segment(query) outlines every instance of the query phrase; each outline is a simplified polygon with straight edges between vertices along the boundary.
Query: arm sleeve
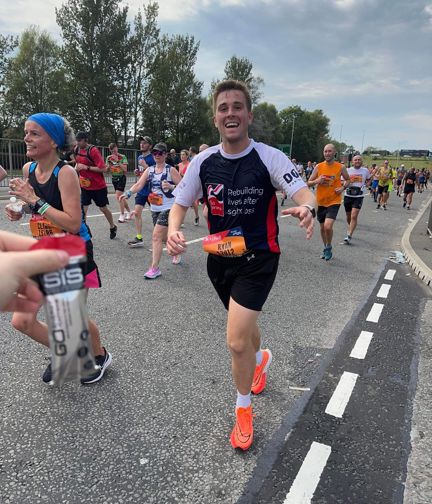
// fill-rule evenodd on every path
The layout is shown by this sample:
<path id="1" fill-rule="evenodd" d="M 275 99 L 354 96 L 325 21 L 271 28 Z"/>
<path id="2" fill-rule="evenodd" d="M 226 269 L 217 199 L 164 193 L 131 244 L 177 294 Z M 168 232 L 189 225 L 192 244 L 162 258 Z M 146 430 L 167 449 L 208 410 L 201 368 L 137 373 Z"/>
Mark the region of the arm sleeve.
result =
<path id="1" fill-rule="evenodd" d="M 272 184 L 276 189 L 283 190 L 287 195 L 291 197 L 300 189 L 304 187 L 308 187 L 301 177 L 296 168 L 288 157 L 279 150 L 265 146 L 268 148 L 264 151 L 259 153 L 261 158 L 269 172 Z"/>
<path id="2" fill-rule="evenodd" d="M 182 206 L 188 207 L 192 206 L 195 201 L 203 196 L 202 191 L 201 181 L 199 176 L 201 163 L 196 157 L 189 165 L 186 174 L 173 192 L 175 199 L 175 203 L 176 203 Z"/>
<path id="3" fill-rule="evenodd" d="M 101 154 L 98 148 L 94 146 L 93 146 L 90 152 L 90 155 L 93 160 L 95 166 L 99 168 L 105 168 L 105 163 Z"/>

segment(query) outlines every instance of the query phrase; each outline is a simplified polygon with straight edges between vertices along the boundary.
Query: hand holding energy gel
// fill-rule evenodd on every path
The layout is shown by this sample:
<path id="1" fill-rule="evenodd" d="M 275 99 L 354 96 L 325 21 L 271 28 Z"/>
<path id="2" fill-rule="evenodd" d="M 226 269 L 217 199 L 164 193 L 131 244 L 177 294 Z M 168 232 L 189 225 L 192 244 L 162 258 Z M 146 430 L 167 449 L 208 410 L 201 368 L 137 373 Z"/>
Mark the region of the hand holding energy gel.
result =
<path id="1" fill-rule="evenodd" d="M 69 264 L 57 271 L 38 275 L 36 280 L 45 297 L 45 308 L 49 333 L 49 339 L 52 358 L 52 383 L 60 385 L 67 381 L 80 379 L 90 375 L 97 369 L 92 351 L 88 323 L 88 316 L 86 304 L 86 291 L 84 287 L 85 276 L 86 250 L 85 243 L 80 237 L 72 235 L 66 235 L 59 237 L 44 237 L 32 246 L 32 250 L 39 249 L 46 249 L 65 250 L 70 256 Z"/>

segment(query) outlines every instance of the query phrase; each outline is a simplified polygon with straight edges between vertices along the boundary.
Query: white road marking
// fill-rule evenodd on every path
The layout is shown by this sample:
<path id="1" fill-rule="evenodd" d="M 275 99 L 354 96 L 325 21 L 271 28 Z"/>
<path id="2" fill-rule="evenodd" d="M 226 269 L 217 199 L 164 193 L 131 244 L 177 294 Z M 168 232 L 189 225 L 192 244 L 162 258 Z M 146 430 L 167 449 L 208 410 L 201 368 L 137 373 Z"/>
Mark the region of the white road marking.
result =
<path id="1" fill-rule="evenodd" d="M 379 303 L 374 303 L 365 321 L 377 323 L 378 322 L 382 312 L 384 305 Z"/>
<path id="2" fill-rule="evenodd" d="M 391 286 L 390 284 L 382 284 L 377 294 L 377 297 L 386 299 L 388 296 Z"/>
<path id="3" fill-rule="evenodd" d="M 99 214 L 87 215 L 86 218 L 87 219 L 104 216 L 104 214 L 100 213 L 102 214 Z M 29 224 L 29 222 L 24 222 L 26 223 L 20 223 L 21 226 L 28 226 Z M 112 215 L 118 215 L 121 213 L 119 212 L 112 212 Z M 143 211 L 147 211 L 145 208 Z"/>
<path id="4" fill-rule="evenodd" d="M 310 391 L 310 388 L 308 387 L 303 387 L 289 386 L 289 389 L 295 391 Z"/>
<path id="5" fill-rule="evenodd" d="M 350 355 L 351 358 L 364 359 L 367 353 L 369 345 L 373 337 L 373 333 L 368 331 L 361 331 L 356 343 Z"/>
<path id="6" fill-rule="evenodd" d="M 386 274 L 384 278 L 384 280 L 392 281 L 394 278 L 396 272 L 397 271 L 393 269 L 389 269 Z"/>
<path id="7" fill-rule="evenodd" d="M 284 500 L 284 504 L 310 504 L 321 477 L 322 472 L 326 465 L 328 459 L 331 453 L 331 447 L 314 441 L 311 446 L 293 483 L 289 492 Z"/>
<path id="8" fill-rule="evenodd" d="M 336 416 L 334 417 L 342 418 L 346 407 L 348 403 L 353 390 L 357 379 L 359 375 L 352 373 L 348 372 L 344 372 L 326 408 L 325 412 L 329 415 Z"/>

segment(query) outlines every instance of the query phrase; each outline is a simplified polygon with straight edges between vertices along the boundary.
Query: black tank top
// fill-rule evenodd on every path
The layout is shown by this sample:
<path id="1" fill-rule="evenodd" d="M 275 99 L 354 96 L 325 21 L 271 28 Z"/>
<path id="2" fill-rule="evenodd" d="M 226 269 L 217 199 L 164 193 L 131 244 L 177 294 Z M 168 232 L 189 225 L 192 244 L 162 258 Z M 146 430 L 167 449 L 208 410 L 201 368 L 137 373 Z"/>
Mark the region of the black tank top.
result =
<path id="1" fill-rule="evenodd" d="M 44 184 L 38 182 L 35 173 L 37 165 L 35 162 L 31 163 L 29 170 L 29 184 L 33 187 L 35 194 L 46 201 L 51 206 L 58 210 L 63 211 L 60 191 L 58 185 L 58 174 L 60 170 L 66 163 L 63 161 L 59 161 L 47 182 L 43 183 Z"/>

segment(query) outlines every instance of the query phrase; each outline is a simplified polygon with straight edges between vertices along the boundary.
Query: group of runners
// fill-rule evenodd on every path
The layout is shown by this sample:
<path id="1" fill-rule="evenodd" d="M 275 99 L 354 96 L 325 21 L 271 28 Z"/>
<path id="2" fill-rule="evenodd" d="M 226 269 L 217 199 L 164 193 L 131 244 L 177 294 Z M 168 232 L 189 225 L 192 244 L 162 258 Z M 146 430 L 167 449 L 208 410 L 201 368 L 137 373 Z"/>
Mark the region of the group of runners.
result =
<path id="1" fill-rule="evenodd" d="M 247 450 L 253 442 L 253 419 L 251 395 L 260 395 L 265 388 L 272 355 L 270 349 L 262 347 L 258 320 L 277 274 L 280 253 L 277 211 L 277 191 L 281 191 L 294 202 L 294 206 L 283 210 L 282 214 L 297 218 L 307 240 L 312 237 L 315 217 L 317 217 L 324 246 L 322 256 L 327 261 L 332 258 L 333 225 L 343 198 L 349 228 L 345 240 L 349 245 L 357 224 L 359 212 L 373 174 L 362 165 L 361 156 L 354 156 L 353 166 L 347 169 L 335 159 L 335 148 L 331 143 L 324 147 L 324 161 L 308 168 L 306 181 L 290 159 L 278 150 L 249 138 L 248 129 L 253 119 L 251 98 L 246 85 L 233 79 L 217 83 L 213 96 L 214 123 L 221 137 L 221 144 L 209 147 L 204 144 L 190 161 L 188 152 L 182 151 L 176 167 L 167 162 L 170 154 L 164 142 L 154 144 L 148 136 L 139 137 L 141 153 L 138 160 L 137 181 L 127 190 L 126 185 L 127 160 L 112 143 L 109 156 L 104 160 L 97 148 L 89 144 L 87 135 L 81 132 L 76 135 L 77 145 L 73 148 L 73 133 L 68 121 L 55 114 L 41 113 L 30 116 L 25 123 L 25 140 L 28 156 L 34 161 L 24 164 L 22 177 L 10 180 L 10 194 L 17 197 L 31 216 L 30 227 L 35 238 L 60 232 L 78 234 L 86 241 L 88 261 L 85 288 L 100 288 L 99 271 L 94 261 L 91 234 L 84 217 L 92 201 L 101 209 L 109 224 L 111 238 L 115 238 L 118 229 L 109 210 L 104 172 L 110 171 L 120 209 L 119 223 L 135 217 L 136 237 L 128 244 L 133 247 L 142 245 L 142 210 L 149 203 L 153 222 L 152 261 L 144 277 L 154 280 L 162 274 L 159 267 L 164 241 L 174 263 L 178 264 L 188 245 L 182 225 L 188 210 L 202 200 L 210 234 L 203 241 L 207 257 L 207 270 L 209 278 L 227 312 L 226 336 L 237 395 L 234 413 L 235 418 L 230 440 L 232 447 Z M 13 327 L 40 343 L 48 347 L 48 327 L 36 317 L 40 304 L 27 312 L 15 312 L 12 318 Z M 94 353 L 99 369 L 82 384 L 99 382 L 113 358 L 102 344 L 96 323 L 91 321 L 90 329 Z M 60 159 L 59 151 L 72 151 L 76 167 Z M 16 301 L 26 296 L 22 289 L 15 289 L 8 306 L 17 306 Z M 9 220 L 18 221 L 23 213 L 7 209 Z M 51 380 L 51 369 L 49 365 L 42 376 L 45 383 Z M 135 193 L 135 205 L 133 211 L 127 203 Z M 194 224 L 200 223 L 196 213 Z"/>

